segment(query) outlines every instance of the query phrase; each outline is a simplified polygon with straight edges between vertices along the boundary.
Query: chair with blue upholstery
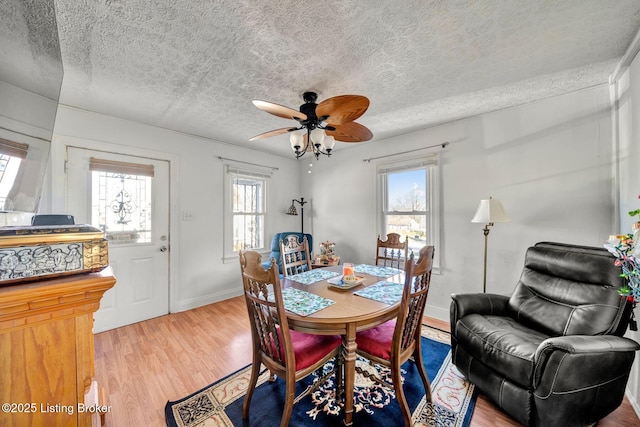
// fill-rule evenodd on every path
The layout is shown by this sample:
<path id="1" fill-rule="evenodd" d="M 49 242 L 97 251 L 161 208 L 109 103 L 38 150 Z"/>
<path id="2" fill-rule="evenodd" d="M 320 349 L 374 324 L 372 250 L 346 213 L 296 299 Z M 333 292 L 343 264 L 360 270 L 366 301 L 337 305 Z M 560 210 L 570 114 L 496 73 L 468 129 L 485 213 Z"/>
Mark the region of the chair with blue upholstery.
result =
<path id="1" fill-rule="evenodd" d="M 302 242 L 306 236 L 308 244 L 310 254 L 313 248 L 313 242 L 311 234 L 305 234 L 298 232 L 282 232 L 280 233 L 276 233 L 273 238 L 271 244 L 271 252 L 269 256 L 266 261 L 262 263 L 263 267 L 268 270 L 272 257 L 276 261 L 280 274 L 282 274 L 283 268 L 282 263 L 280 243 L 281 240 L 286 243 L 291 235 L 297 237 L 298 241 Z"/>

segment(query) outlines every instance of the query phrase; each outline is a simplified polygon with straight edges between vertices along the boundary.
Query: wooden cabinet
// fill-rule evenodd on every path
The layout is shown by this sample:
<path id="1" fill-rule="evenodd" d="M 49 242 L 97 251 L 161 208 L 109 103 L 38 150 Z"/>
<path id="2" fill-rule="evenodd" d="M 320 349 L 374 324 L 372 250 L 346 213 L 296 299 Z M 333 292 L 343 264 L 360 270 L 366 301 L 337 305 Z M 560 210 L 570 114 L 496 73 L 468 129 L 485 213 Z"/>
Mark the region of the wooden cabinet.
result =
<path id="1" fill-rule="evenodd" d="M 22 284 L 0 287 L 0 405 L 0 426 L 89 426 L 99 424 L 100 415 L 110 409 L 97 399 L 97 386 L 94 381 L 94 353 L 93 314 L 99 307 L 103 293 L 115 285 L 115 279 L 110 266 L 102 271 Z"/>

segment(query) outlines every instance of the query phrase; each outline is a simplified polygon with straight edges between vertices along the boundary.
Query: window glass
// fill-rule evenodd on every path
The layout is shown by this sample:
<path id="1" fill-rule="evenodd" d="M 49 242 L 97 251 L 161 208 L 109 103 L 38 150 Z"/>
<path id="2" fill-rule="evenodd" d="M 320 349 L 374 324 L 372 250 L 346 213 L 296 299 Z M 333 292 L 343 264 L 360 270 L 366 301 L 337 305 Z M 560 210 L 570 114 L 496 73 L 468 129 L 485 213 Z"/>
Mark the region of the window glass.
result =
<path id="1" fill-rule="evenodd" d="M 94 170 L 92 174 L 92 224 L 98 224 L 105 233 L 105 238 L 109 240 L 110 244 L 146 244 L 151 242 L 152 232 L 152 176 L 132 175 L 120 173 Z"/>
<path id="2" fill-rule="evenodd" d="M 386 184 L 387 192 L 386 196 L 387 204 L 384 227 L 387 233 L 397 233 L 409 240 L 410 249 L 418 249 L 426 244 L 427 226 L 427 176 L 426 169 L 417 169 L 386 174 Z"/>
<path id="3" fill-rule="evenodd" d="M 437 154 L 419 158 L 379 165 L 377 169 L 379 180 L 379 234 L 383 239 L 390 233 L 398 233 L 401 237 L 401 241 L 408 240 L 409 252 L 417 255 L 420 249 L 428 245 L 433 245 L 436 249 L 434 260 L 434 271 L 439 271 L 441 252 L 438 247 L 440 242 L 439 229 L 438 165 Z"/>
<path id="4" fill-rule="evenodd" d="M 238 175 L 234 175 L 232 182 L 232 187 L 233 233 L 233 251 L 236 252 L 242 250 L 259 249 L 264 247 L 264 238 L 265 188 L 266 184 L 264 178 L 249 177 Z"/>
<path id="5" fill-rule="evenodd" d="M 14 210 L 12 206 L 6 206 L 9 194 L 13 188 L 22 162 L 21 158 L 12 156 L 5 154 L 0 154 L 0 211 Z"/>

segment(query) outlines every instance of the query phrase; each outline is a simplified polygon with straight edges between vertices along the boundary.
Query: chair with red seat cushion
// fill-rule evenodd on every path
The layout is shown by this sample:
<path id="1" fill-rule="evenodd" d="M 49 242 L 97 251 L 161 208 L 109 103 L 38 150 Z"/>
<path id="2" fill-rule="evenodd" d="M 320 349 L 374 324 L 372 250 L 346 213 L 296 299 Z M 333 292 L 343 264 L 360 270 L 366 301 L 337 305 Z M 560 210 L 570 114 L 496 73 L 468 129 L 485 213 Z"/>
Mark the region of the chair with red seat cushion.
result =
<path id="1" fill-rule="evenodd" d="M 316 335 L 290 330 L 287 322 L 279 276 L 278 268 L 274 260 L 267 271 L 261 264 L 261 255 L 256 251 L 240 252 L 240 261 L 245 297 L 251 326 L 253 347 L 253 359 L 251 376 L 243 406 L 243 418 L 248 419 L 251 400 L 262 364 L 270 371 L 273 380 L 274 375 L 284 378 L 286 391 L 281 426 L 287 426 L 291 416 L 295 395 L 295 383 L 320 368 L 332 358 L 336 359 L 336 384 L 341 384 L 340 359 L 342 338 L 337 335 Z M 311 393 L 323 381 L 318 381 L 311 390 L 305 391 L 305 395 Z M 328 378 L 328 374 L 321 379 Z"/>
<path id="2" fill-rule="evenodd" d="M 421 338 L 421 325 L 429 288 L 434 252 L 434 246 L 425 246 L 420 251 L 418 261 L 414 264 L 413 253 L 405 263 L 405 282 L 398 317 L 371 329 L 359 332 L 356 337 L 357 353 L 373 362 L 386 366 L 391 370 L 393 385 L 387 384 L 395 389 L 397 400 L 402 412 L 405 426 L 411 426 L 411 414 L 403 391 L 400 370 L 402 364 L 413 357 L 424 385 L 425 393 L 427 401 L 431 401 L 431 393 L 429 381 L 422 361 Z M 383 383 L 379 378 L 372 378 L 377 381 Z"/>

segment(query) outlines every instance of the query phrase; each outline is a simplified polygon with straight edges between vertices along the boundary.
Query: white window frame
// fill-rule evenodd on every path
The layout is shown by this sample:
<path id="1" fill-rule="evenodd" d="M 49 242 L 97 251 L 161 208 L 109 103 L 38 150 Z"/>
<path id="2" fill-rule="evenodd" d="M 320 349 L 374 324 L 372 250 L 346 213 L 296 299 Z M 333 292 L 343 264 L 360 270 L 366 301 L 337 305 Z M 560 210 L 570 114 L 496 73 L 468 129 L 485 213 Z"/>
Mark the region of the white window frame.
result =
<path id="1" fill-rule="evenodd" d="M 250 178 L 262 180 L 264 184 L 263 195 L 263 242 L 263 246 L 259 248 L 254 248 L 250 249 L 263 253 L 269 249 L 271 241 L 267 241 L 267 237 L 271 235 L 270 204 L 269 189 L 270 191 L 270 180 L 273 169 L 256 165 L 251 165 L 240 162 L 228 161 L 224 160 L 224 184 L 223 221 L 224 225 L 223 238 L 223 263 L 229 263 L 234 262 L 239 260 L 238 251 L 234 251 L 233 228 L 235 214 L 233 211 L 233 191 L 234 177 L 240 176 Z"/>
<path id="2" fill-rule="evenodd" d="M 440 243 L 441 239 L 440 215 L 441 209 L 440 186 L 440 171 L 437 153 L 432 155 L 389 163 L 379 164 L 377 168 L 378 200 L 377 199 L 378 233 L 383 239 L 387 236 L 386 223 L 386 216 L 391 215 L 426 215 L 426 245 L 433 245 L 435 249 L 433 269 L 433 273 L 440 274 L 441 270 L 442 251 Z M 427 194 L 427 202 L 426 211 L 412 212 L 398 212 L 388 211 L 388 200 L 387 175 L 405 171 L 425 169 L 427 182 L 425 187 Z"/>

